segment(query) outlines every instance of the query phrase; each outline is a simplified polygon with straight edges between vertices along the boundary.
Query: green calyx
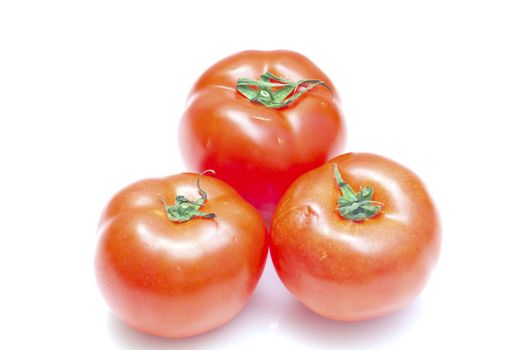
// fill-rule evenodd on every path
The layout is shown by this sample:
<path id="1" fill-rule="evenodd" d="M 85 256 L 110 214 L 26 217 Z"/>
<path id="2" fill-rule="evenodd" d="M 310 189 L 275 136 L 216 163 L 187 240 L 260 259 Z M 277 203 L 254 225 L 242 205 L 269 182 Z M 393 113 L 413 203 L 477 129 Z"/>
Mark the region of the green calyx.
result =
<path id="1" fill-rule="evenodd" d="M 207 170 L 198 175 L 197 181 L 197 187 L 201 197 L 194 201 L 192 201 L 181 195 L 177 195 L 175 201 L 175 205 L 168 205 L 162 197 L 161 200 L 167 215 L 168 219 L 173 222 L 180 223 L 191 220 L 196 217 L 199 217 L 207 219 L 212 219 L 216 217 L 216 215 L 212 213 L 204 213 L 200 211 L 201 208 L 205 203 L 207 199 L 207 194 L 200 186 L 200 176 L 208 172 L 215 173 L 213 170 Z"/>
<path id="2" fill-rule="evenodd" d="M 350 185 L 343 180 L 339 171 L 337 164 L 334 164 L 334 172 L 337 184 L 342 193 L 342 194 L 338 199 L 338 204 L 336 208 L 338 211 L 340 216 L 347 220 L 351 220 L 355 222 L 360 222 L 378 215 L 384 204 L 372 200 L 373 190 L 370 186 L 363 187 L 358 193 L 354 192 Z"/>
<path id="3" fill-rule="evenodd" d="M 237 91 L 252 102 L 261 104 L 267 107 L 276 109 L 285 107 L 299 98 L 305 93 L 314 88 L 315 86 L 320 85 L 328 89 L 333 95 L 334 92 L 326 83 L 320 80 L 312 79 L 306 79 L 293 82 L 274 75 L 269 72 L 260 76 L 260 80 L 252 80 L 245 78 L 240 78 L 237 83 Z"/>

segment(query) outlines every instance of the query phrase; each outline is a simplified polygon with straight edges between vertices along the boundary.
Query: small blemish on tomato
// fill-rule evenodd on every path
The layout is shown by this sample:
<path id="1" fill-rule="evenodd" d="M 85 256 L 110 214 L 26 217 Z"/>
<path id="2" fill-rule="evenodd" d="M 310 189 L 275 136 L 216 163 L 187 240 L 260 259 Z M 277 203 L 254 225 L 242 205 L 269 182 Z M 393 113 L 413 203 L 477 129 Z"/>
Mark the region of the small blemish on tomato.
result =
<path id="1" fill-rule="evenodd" d="M 311 224 L 317 217 L 317 213 L 308 205 L 307 205 L 302 209 L 301 213 L 300 222 L 305 226 L 307 226 Z"/>

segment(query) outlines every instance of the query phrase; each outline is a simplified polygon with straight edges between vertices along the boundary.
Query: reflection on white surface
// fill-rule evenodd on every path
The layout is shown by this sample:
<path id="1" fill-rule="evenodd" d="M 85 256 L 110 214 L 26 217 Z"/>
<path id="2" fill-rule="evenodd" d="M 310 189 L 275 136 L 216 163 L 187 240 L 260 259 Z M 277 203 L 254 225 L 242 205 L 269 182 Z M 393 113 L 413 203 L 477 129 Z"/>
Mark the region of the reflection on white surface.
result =
<path id="1" fill-rule="evenodd" d="M 269 322 L 268 327 L 271 331 L 273 331 L 275 330 L 279 327 L 279 323 L 281 319 L 281 317 L 276 320 L 273 320 Z"/>
<path id="2" fill-rule="evenodd" d="M 150 350 L 179 349 L 242 349 L 248 347 L 252 349 L 267 349 L 269 345 L 286 346 L 291 349 L 348 349 L 358 347 L 381 349 L 383 344 L 387 344 L 408 331 L 411 326 L 417 324 L 417 319 L 421 314 L 421 303 L 417 300 L 404 309 L 389 316 L 369 321 L 354 323 L 337 322 L 323 318 L 311 312 L 294 299 L 283 286 L 275 272 L 272 264 L 268 260 L 260 283 L 245 309 L 231 322 L 224 326 L 207 333 L 184 339 L 173 340 L 156 337 L 141 333 L 127 326 L 108 313 L 108 331 L 118 349 L 146 349 Z"/>

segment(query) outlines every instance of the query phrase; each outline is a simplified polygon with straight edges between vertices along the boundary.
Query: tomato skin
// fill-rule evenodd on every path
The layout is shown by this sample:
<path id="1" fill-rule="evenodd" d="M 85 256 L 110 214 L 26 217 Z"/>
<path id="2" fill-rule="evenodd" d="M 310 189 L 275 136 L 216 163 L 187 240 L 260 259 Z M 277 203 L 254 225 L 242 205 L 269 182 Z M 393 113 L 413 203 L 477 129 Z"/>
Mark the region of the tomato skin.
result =
<path id="1" fill-rule="evenodd" d="M 206 169 L 215 169 L 218 177 L 233 186 L 268 219 L 275 205 L 292 182 L 303 173 L 321 165 L 344 149 L 345 129 L 337 93 L 333 95 L 326 88 L 319 86 L 306 93 L 286 108 L 274 109 L 251 102 L 235 90 L 238 78 L 257 79 L 267 71 L 293 81 L 307 78 L 322 80 L 334 89 L 333 84 L 325 74 L 303 55 L 294 52 L 281 51 L 245 51 L 226 58 L 211 67 L 197 80 L 190 94 L 187 107 L 180 122 L 179 141 L 182 157 L 192 171 L 200 172 Z"/>
<path id="2" fill-rule="evenodd" d="M 272 259 L 278 275 L 292 294 L 311 310 L 327 318 L 344 321 L 355 321 L 378 317 L 400 309 L 418 295 L 423 288 L 438 257 L 440 248 L 440 224 L 437 210 L 421 180 L 412 172 L 399 164 L 377 155 L 362 153 L 348 153 L 340 156 L 320 167 L 305 174 L 294 182 L 277 206 L 270 230 L 270 248 Z M 383 208 L 379 215 L 360 222 L 343 219 L 336 210 L 337 200 L 341 193 L 335 181 L 333 163 L 338 165 L 344 179 L 354 189 L 371 185 L 374 190 L 373 200 L 383 203 Z"/>
<path id="3" fill-rule="evenodd" d="M 208 199 L 202 208 L 204 212 L 217 214 L 215 219 L 195 218 L 182 224 L 169 221 L 159 196 L 163 197 L 168 203 L 173 203 L 176 195 L 186 195 L 191 201 L 200 198 L 195 183 L 198 175 L 186 173 L 164 178 L 143 180 L 127 187 L 114 196 L 102 215 L 99 229 L 100 237 L 95 262 L 97 280 L 102 294 L 117 317 L 138 330 L 158 336 L 176 338 L 190 336 L 211 330 L 228 322 L 245 306 L 260 277 L 267 256 L 267 238 L 265 225 L 255 208 L 241 198 L 235 190 L 220 180 L 204 176 L 200 180 L 201 187 L 207 192 Z"/>

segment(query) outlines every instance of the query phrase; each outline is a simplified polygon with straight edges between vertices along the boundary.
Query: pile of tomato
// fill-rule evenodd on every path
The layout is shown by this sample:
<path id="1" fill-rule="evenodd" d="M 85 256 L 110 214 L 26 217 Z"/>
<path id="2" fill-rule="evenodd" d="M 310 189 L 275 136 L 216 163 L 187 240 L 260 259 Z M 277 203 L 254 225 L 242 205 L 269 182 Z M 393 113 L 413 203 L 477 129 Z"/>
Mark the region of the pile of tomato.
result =
<path id="1" fill-rule="evenodd" d="M 191 336 L 219 327 L 234 318 L 247 303 L 262 273 L 269 248 L 275 269 L 287 289 L 309 309 L 327 318 L 344 321 L 357 321 L 381 316 L 398 310 L 415 298 L 423 288 L 438 257 L 440 245 L 440 226 L 437 210 L 422 181 L 411 171 L 398 163 L 378 155 L 363 153 L 342 153 L 345 141 L 345 121 L 339 106 L 339 95 L 330 79 L 306 57 L 291 51 L 245 51 L 226 58 L 210 67 L 194 84 L 180 124 L 178 137 L 181 153 L 192 172 L 136 182 L 117 193 L 103 211 L 99 227 L 100 238 L 95 260 L 97 278 L 101 292 L 116 316 L 134 328 L 154 335 L 177 338 Z"/>

